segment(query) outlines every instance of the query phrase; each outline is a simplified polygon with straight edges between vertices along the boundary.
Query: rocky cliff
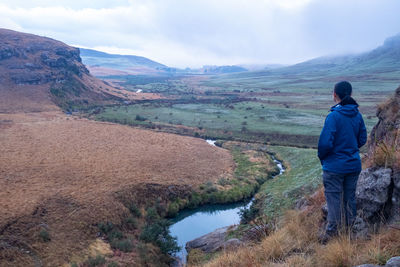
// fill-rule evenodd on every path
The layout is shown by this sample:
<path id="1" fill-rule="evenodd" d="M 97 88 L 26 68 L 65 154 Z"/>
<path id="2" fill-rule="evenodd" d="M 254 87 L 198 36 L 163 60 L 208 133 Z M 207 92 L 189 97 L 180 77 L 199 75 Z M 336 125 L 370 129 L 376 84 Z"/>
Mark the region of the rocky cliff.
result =
<path id="1" fill-rule="evenodd" d="M 383 222 L 396 223 L 400 218 L 400 134 L 400 87 L 395 90 L 394 95 L 385 102 L 378 106 L 377 112 L 378 122 L 371 131 L 368 144 L 368 153 L 365 161 L 367 167 L 360 175 L 356 192 L 358 211 L 358 218 L 356 227 L 360 230 L 366 230 L 366 222 L 373 224 Z"/>
<path id="2" fill-rule="evenodd" d="M 368 148 L 369 151 L 368 156 L 368 166 L 372 167 L 377 166 L 381 166 L 393 168 L 396 173 L 400 170 L 400 87 L 396 89 L 396 90 L 394 95 L 385 102 L 379 105 L 377 111 L 378 122 L 374 127 L 371 133 Z"/>
<path id="3" fill-rule="evenodd" d="M 49 38 L 4 29 L 0 29 L 0 112 L 33 111 L 41 111 L 55 109 L 54 103 L 66 110 L 78 107 L 84 107 L 99 103 L 112 102 L 124 98 L 121 92 L 90 75 L 86 67 L 82 64 L 79 49 Z"/>

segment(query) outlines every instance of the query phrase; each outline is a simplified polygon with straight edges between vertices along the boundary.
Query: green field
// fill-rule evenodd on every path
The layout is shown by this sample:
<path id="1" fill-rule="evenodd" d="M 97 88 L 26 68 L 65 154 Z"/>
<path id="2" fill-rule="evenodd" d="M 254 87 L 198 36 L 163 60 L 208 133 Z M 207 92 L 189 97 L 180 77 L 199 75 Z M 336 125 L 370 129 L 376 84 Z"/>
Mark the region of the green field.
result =
<path id="1" fill-rule="evenodd" d="M 180 134 L 192 135 L 201 137 L 266 142 L 274 144 L 315 147 L 326 115 L 333 104 L 331 94 L 334 81 L 325 81 L 320 77 L 320 81 L 270 77 L 252 77 L 242 78 L 245 74 L 240 75 L 224 75 L 204 77 L 200 80 L 195 77 L 177 77 L 163 82 L 159 80 L 142 85 L 136 83 L 140 81 L 152 81 L 141 77 L 127 76 L 121 84 L 132 91 L 140 89 L 144 92 L 158 93 L 169 99 L 142 102 L 103 108 L 100 113 L 95 115 L 95 119 L 145 127 L 155 128 Z M 354 83 L 354 96 L 360 105 L 360 109 L 364 117 L 369 132 L 377 121 L 375 116 L 377 104 L 381 102 L 394 91 L 397 81 L 381 79 L 380 87 L 375 85 L 379 82 L 366 80 Z M 182 126 L 189 126 L 191 130 L 182 131 Z M 119 82 L 123 78 L 118 76 Z"/>
<path id="2" fill-rule="evenodd" d="M 157 75 L 159 76 L 133 75 L 126 75 L 102 77 L 129 90 L 136 91 L 141 90 L 147 93 L 156 93 L 165 98 L 160 100 L 151 100 L 104 108 L 94 114 L 95 119 L 151 128 L 169 132 L 207 138 L 262 142 L 272 144 L 308 147 L 315 147 L 326 115 L 333 104 L 332 97 L 333 86 L 337 81 L 348 80 L 353 84 L 353 95 L 359 105 L 369 132 L 376 122 L 376 106 L 393 93 L 400 83 L 400 66 L 398 58 L 398 44 L 394 42 L 386 42 L 382 46 L 370 52 L 351 56 L 317 58 L 297 65 L 260 71 L 213 75 L 196 75 L 188 73 Z"/>

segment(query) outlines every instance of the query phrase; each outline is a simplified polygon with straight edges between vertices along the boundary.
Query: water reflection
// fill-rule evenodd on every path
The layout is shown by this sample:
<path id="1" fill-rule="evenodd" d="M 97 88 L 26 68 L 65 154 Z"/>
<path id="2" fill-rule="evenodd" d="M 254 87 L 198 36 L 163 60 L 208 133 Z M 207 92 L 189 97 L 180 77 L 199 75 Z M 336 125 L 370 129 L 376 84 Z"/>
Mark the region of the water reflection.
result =
<path id="1" fill-rule="evenodd" d="M 239 224 L 240 220 L 239 211 L 243 208 L 251 206 L 251 200 L 246 201 L 233 204 L 215 205 L 208 205 L 192 210 L 182 210 L 175 218 L 171 220 L 173 224 L 170 228 L 171 236 L 178 236 L 178 244 L 182 249 L 178 256 L 185 261 L 187 253 L 185 249 L 185 244 L 189 241 L 211 232 L 216 229 L 234 224 Z"/>

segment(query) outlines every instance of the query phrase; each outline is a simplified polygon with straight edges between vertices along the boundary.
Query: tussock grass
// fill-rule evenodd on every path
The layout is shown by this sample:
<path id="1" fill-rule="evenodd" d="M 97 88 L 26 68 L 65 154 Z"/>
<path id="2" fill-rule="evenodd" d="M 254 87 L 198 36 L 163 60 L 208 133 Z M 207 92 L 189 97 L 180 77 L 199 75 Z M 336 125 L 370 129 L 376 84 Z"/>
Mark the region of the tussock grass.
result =
<path id="1" fill-rule="evenodd" d="M 282 217 L 275 231 L 258 243 L 247 244 L 243 246 L 235 251 L 223 251 L 216 257 L 206 264 L 193 264 L 189 266 L 223 267 L 228 266 L 286 266 L 290 267 L 301 266 L 313 266 L 342 267 L 353 266 L 367 263 L 384 265 L 388 259 L 392 257 L 400 254 L 400 231 L 392 228 L 385 228 L 373 235 L 370 240 L 351 240 L 350 235 L 343 232 L 336 238 L 332 240 L 326 245 L 321 245 L 318 241 L 318 232 L 321 222 L 322 215 L 320 208 L 323 201 L 323 192 L 320 190 L 310 198 L 308 202 L 312 204 L 302 211 L 290 210 Z"/>
<path id="2" fill-rule="evenodd" d="M 330 266 L 334 267 L 345 266 L 353 266 L 357 261 L 358 263 L 357 256 L 357 245 L 352 243 L 348 237 L 344 235 L 342 235 L 328 243 L 326 246 L 321 246 L 317 247 L 315 254 L 316 258 L 317 264 L 319 266 Z"/>

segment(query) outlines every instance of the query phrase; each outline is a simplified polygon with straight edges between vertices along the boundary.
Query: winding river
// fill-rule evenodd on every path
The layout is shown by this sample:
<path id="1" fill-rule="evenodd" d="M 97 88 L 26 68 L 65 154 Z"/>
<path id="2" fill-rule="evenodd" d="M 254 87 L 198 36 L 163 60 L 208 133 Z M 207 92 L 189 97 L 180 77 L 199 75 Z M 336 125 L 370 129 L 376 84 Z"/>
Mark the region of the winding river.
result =
<path id="1" fill-rule="evenodd" d="M 176 236 L 178 244 L 182 249 L 176 256 L 180 257 L 185 262 L 186 260 L 187 252 L 185 248 L 185 244 L 190 241 L 213 231 L 218 228 L 241 223 L 240 222 L 240 217 L 239 213 L 241 209 L 250 207 L 252 203 L 252 199 L 250 200 L 234 203 L 235 204 L 209 205 L 205 205 L 197 209 L 180 211 L 178 215 L 171 220 L 173 224 L 171 225 L 170 230 L 172 236 Z M 275 177 L 282 174 L 285 171 L 281 162 L 277 160 L 273 155 L 272 157 L 273 161 L 275 162 L 280 171 Z M 210 140 L 206 140 L 210 145 L 214 145 L 215 141 Z"/>

